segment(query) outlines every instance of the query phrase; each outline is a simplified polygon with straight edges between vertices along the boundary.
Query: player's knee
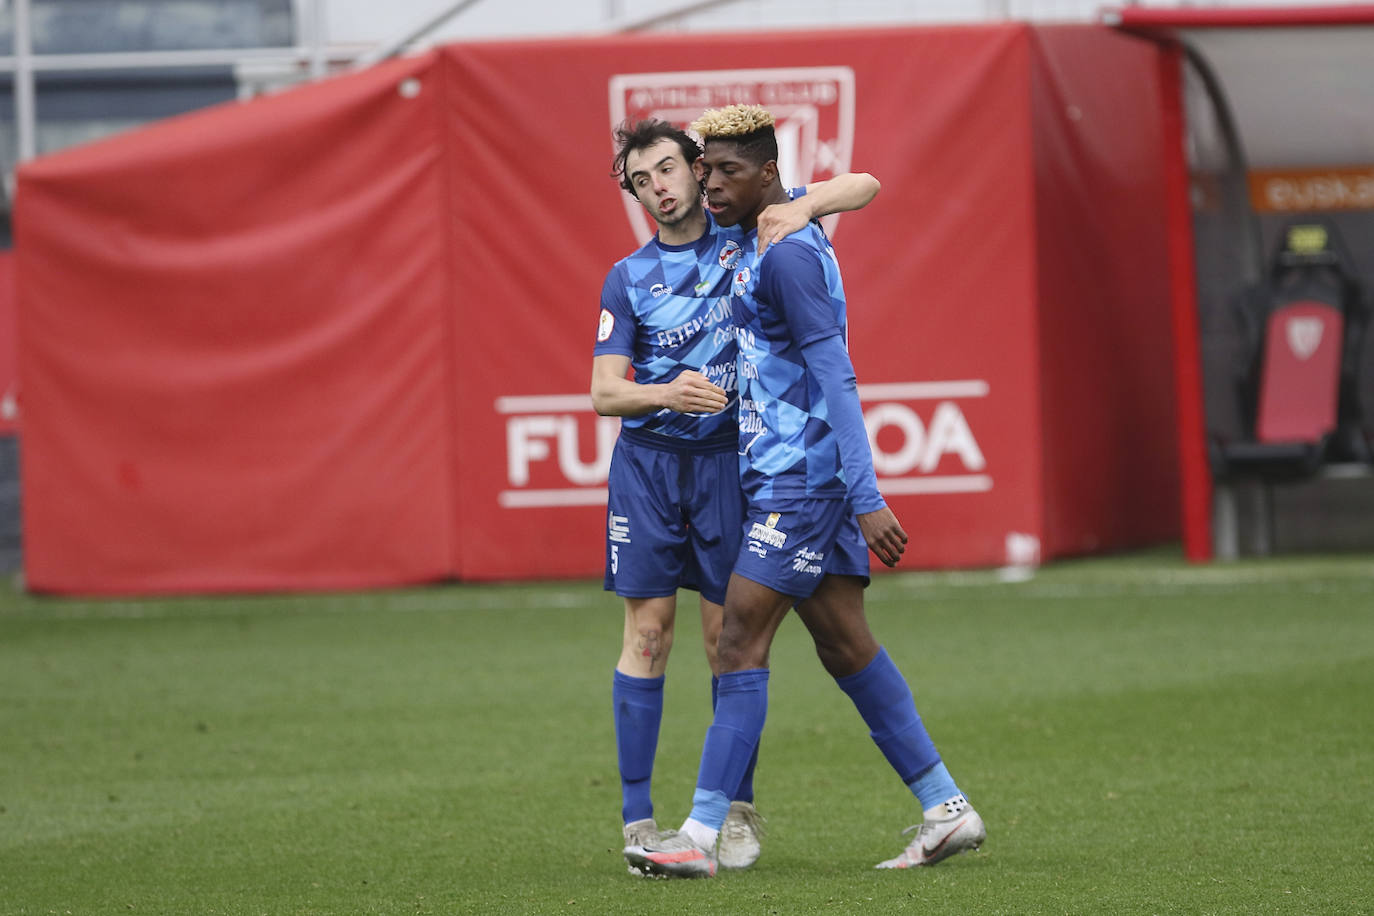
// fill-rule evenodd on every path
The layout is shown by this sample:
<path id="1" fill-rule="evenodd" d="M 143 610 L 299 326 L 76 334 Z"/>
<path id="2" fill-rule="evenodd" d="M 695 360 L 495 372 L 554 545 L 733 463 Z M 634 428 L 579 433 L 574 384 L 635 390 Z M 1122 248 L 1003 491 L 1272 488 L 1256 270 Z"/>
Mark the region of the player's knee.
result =
<path id="1" fill-rule="evenodd" d="M 717 673 L 753 669 L 767 666 L 767 645 L 760 645 L 758 640 L 749 638 L 746 634 L 724 627 L 717 645 L 717 654 L 716 667 Z"/>
<path id="2" fill-rule="evenodd" d="M 824 669 L 833 677 L 842 677 L 854 674 L 866 667 L 878 653 L 876 643 L 871 639 L 849 639 L 831 640 L 815 639 L 816 653 Z"/>
<path id="3" fill-rule="evenodd" d="M 673 634 L 671 628 L 657 624 L 646 623 L 636 625 L 632 632 L 627 633 L 627 647 L 649 650 L 666 654 L 673 641 Z"/>

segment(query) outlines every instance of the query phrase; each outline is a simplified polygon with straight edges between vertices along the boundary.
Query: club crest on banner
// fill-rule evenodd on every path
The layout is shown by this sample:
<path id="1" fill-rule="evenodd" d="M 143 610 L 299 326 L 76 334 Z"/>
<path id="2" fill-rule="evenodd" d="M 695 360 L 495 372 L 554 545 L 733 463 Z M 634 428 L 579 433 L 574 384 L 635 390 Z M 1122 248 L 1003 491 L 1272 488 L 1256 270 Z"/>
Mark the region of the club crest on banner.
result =
<path id="1" fill-rule="evenodd" d="M 1287 341 L 1292 352 L 1298 359 L 1304 361 L 1310 358 L 1320 346 L 1324 330 L 1324 323 L 1321 318 L 1312 316 L 1298 316 L 1289 319 L 1286 324 L 1286 333 Z"/>
<path id="2" fill-rule="evenodd" d="M 786 68 L 619 74 L 609 80 L 609 110 L 612 129 L 627 120 L 658 118 L 685 128 L 705 110 L 735 104 L 764 105 L 774 115 L 779 151 L 779 170 L 786 187 L 798 187 L 850 171 L 855 121 L 855 76 L 849 67 L 797 67 Z M 654 223 L 635 199 L 623 194 L 626 213 L 638 243 L 648 242 L 655 230 Z M 821 219 L 824 230 L 833 237 L 840 214 L 834 214 Z"/>

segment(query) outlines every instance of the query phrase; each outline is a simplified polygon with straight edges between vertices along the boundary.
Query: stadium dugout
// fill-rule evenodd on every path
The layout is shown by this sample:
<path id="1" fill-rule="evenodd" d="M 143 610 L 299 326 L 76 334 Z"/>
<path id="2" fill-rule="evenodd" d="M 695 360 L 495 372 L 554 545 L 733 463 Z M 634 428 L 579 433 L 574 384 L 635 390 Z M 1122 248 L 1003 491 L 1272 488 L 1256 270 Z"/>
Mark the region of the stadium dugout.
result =
<path id="1" fill-rule="evenodd" d="M 1192 560 L 1268 553 L 1282 544 L 1285 529 L 1309 529 L 1326 548 L 1370 544 L 1370 454 L 1374 439 L 1374 343 L 1366 333 L 1374 268 L 1374 139 L 1367 127 L 1374 73 L 1374 5 L 1283 9 L 1124 8 L 1103 13 L 1104 23 L 1159 44 L 1165 55 L 1166 123 L 1173 134 L 1165 148 L 1170 184 L 1171 287 L 1185 552 Z"/>

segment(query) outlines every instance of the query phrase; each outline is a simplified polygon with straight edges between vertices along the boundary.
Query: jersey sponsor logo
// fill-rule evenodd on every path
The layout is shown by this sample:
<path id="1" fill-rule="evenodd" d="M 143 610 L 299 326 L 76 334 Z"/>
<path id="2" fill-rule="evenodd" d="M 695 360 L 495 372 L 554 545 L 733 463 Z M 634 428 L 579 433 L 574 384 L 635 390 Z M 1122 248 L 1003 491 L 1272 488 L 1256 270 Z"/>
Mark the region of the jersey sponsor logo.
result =
<path id="1" fill-rule="evenodd" d="M 993 478 L 988 472 L 988 464 L 965 411 L 989 395 L 989 384 L 981 379 L 953 381 L 858 385 L 879 490 L 886 495 L 986 492 L 993 489 Z"/>
<path id="2" fill-rule="evenodd" d="M 608 340 L 613 331 L 615 322 L 614 315 L 608 310 L 602 309 L 600 313 L 597 338 L 598 343 Z"/>
<path id="3" fill-rule="evenodd" d="M 740 434 L 738 454 L 742 456 L 748 455 L 754 443 L 768 432 L 763 417 L 764 404 L 752 399 L 741 398 L 740 402 L 737 422 Z M 740 367 L 748 370 L 749 364 L 745 363 Z"/>
<path id="4" fill-rule="evenodd" d="M 806 67 L 616 74 L 609 79 L 609 111 L 611 128 L 626 120 L 661 119 L 684 128 L 705 109 L 735 104 L 759 104 L 767 107 L 776 119 L 779 172 L 787 186 L 801 186 L 849 172 L 853 148 L 856 102 L 856 76 L 849 66 Z M 640 245 L 652 238 L 656 226 L 634 197 L 623 195 L 626 215 Z M 839 213 L 821 219 L 823 228 L 833 238 Z"/>
<path id="5" fill-rule="evenodd" d="M 699 314 L 690 321 L 657 332 L 655 338 L 656 345 L 661 348 L 672 348 L 681 346 L 693 340 L 700 331 L 731 322 L 733 318 L 729 298 L 721 297 L 713 302 L 704 314 Z"/>
<path id="6" fill-rule="evenodd" d="M 656 298 L 672 293 L 672 288 L 664 283 L 659 283 L 654 285 L 650 289 L 650 295 Z"/>
<path id="7" fill-rule="evenodd" d="M 737 368 L 735 360 L 729 360 L 723 363 L 712 364 L 703 367 L 701 373 L 711 382 L 726 391 L 728 396 L 737 392 Z"/>
<path id="8" fill-rule="evenodd" d="M 733 240 L 728 240 L 719 252 L 718 258 L 718 262 L 723 269 L 728 270 L 733 270 L 737 265 L 742 254 L 742 250 L 739 244 Z"/>

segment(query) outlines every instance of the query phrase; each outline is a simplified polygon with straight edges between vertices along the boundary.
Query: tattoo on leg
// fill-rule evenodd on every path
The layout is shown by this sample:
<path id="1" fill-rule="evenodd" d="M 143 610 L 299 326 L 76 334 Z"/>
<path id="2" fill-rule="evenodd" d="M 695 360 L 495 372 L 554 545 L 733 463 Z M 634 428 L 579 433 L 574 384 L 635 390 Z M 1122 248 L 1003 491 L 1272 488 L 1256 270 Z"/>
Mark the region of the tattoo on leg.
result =
<path id="1" fill-rule="evenodd" d="M 656 633 L 649 633 L 647 634 L 641 634 L 639 645 L 642 657 L 649 659 L 652 665 L 657 661 L 661 653 L 660 635 Z"/>

